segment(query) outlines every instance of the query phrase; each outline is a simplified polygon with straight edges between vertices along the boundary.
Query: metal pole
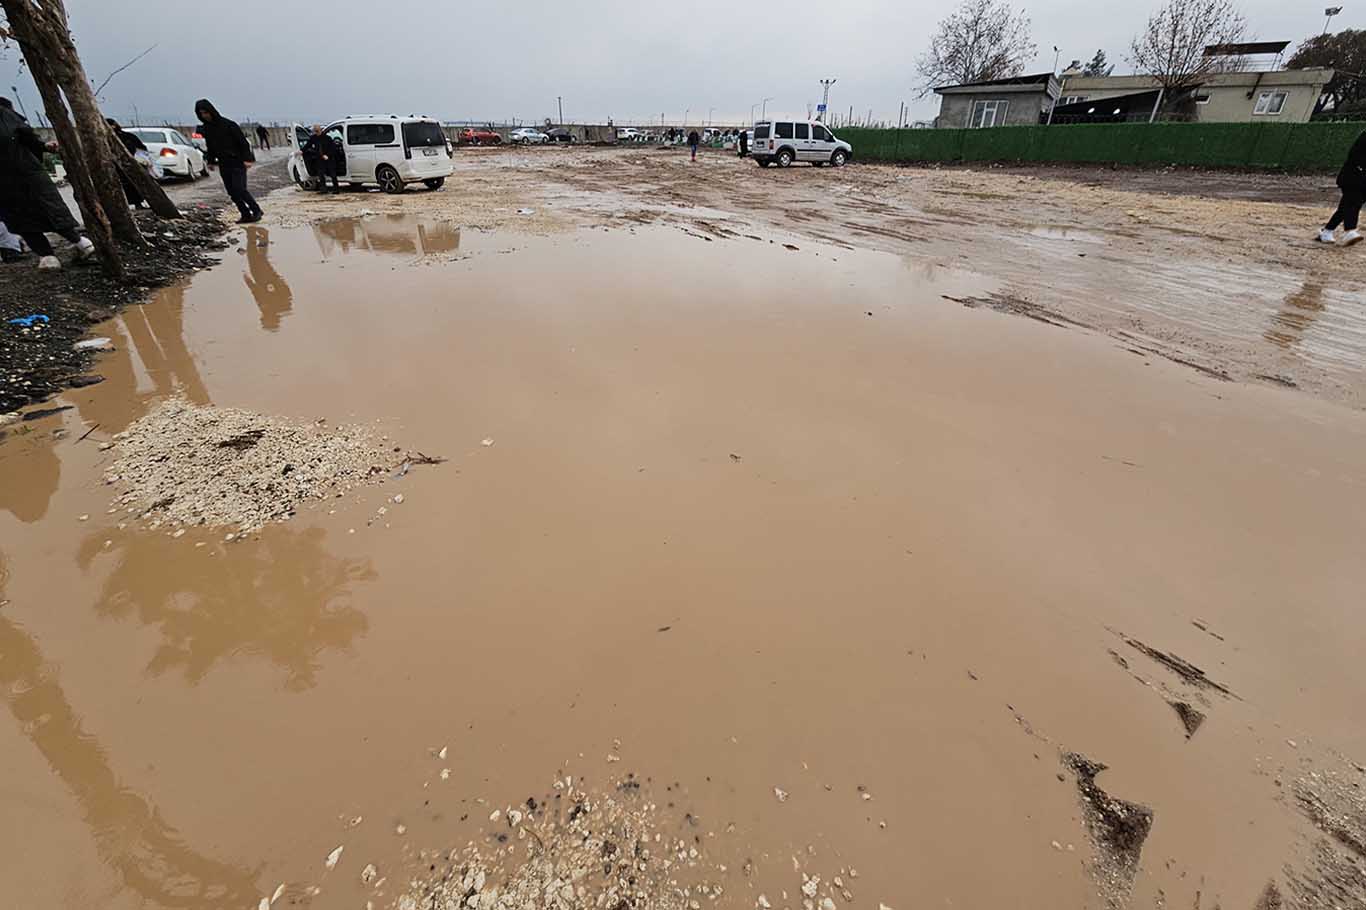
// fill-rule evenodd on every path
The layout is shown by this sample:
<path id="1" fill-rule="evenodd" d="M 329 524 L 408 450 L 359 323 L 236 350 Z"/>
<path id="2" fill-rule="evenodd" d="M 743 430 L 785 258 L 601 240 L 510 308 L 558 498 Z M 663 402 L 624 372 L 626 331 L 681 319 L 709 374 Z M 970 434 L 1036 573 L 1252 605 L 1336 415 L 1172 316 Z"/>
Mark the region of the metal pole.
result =
<path id="1" fill-rule="evenodd" d="M 824 119 L 824 115 L 828 110 L 828 101 L 830 88 L 837 80 L 833 78 L 829 79 L 823 79 L 819 80 L 823 87 L 823 98 L 821 108 L 816 118 L 818 121 Z"/>
<path id="2" fill-rule="evenodd" d="M 1161 103 L 1164 97 L 1165 87 L 1161 87 L 1150 115 L 1149 124 L 1154 123 Z"/>
<path id="3" fill-rule="evenodd" d="M 1046 125 L 1051 125 L 1053 121 L 1054 110 L 1061 99 L 1065 83 L 1065 77 L 1060 81 L 1057 96 L 1054 97 L 1053 102 L 1050 107 Z"/>
<path id="4" fill-rule="evenodd" d="M 559 126 L 562 127 L 564 126 L 563 110 L 562 103 L 562 97 L 557 95 L 557 101 L 559 113 Z"/>
<path id="5" fill-rule="evenodd" d="M 28 117 L 27 112 L 18 91 L 17 86 L 12 85 L 11 90 L 15 97 L 15 100 L 19 105 L 21 113 L 27 121 Z"/>
<path id="6" fill-rule="evenodd" d="M 761 119 L 766 119 L 766 107 L 767 101 L 774 100 L 771 96 L 770 98 L 765 98 L 762 102 Z"/>

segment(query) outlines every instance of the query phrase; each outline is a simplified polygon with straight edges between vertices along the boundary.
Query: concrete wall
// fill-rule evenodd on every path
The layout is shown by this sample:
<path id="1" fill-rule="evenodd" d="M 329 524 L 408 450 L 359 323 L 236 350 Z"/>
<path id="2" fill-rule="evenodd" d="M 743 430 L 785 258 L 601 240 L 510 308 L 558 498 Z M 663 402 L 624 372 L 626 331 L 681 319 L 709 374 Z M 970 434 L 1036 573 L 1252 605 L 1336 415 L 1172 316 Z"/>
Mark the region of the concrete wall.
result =
<path id="1" fill-rule="evenodd" d="M 1037 92 L 1019 92 L 995 94 L 989 92 L 975 93 L 949 93 L 941 96 L 940 114 L 935 123 L 936 128 L 967 128 L 974 103 L 980 101 L 1003 100 L 1009 102 L 1005 124 L 998 122 L 996 126 L 1011 125 L 1038 125 L 1039 116 L 1046 103 L 1046 95 L 1041 86 Z"/>

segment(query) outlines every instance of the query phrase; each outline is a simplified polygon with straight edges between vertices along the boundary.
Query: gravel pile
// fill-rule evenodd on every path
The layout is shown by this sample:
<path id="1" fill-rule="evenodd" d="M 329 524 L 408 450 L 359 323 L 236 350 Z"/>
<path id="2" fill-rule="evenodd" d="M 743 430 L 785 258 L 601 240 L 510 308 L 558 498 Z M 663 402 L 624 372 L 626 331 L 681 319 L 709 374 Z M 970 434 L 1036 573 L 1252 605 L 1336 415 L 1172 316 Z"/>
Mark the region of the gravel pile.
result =
<path id="1" fill-rule="evenodd" d="M 270 522 L 288 520 L 303 502 L 339 496 L 358 486 L 381 482 L 390 475 L 390 466 L 403 460 L 366 428 L 327 426 L 321 421 L 305 425 L 237 409 L 196 406 L 182 400 L 170 398 L 107 443 L 116 455 L 104 479 L 122 490 L 114 505 L 120 510 L 149 521 L 151 528 L 192 526 L 229 527 L 239 534 L 255 531 Z"/>

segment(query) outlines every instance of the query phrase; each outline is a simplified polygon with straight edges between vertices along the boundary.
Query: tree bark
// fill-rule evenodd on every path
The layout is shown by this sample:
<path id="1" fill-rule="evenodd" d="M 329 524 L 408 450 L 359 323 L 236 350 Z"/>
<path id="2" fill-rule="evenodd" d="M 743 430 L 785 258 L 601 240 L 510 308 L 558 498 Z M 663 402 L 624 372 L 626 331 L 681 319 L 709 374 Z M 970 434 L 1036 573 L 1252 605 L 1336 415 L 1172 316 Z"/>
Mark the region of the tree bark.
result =
<path id="1" fill-rule="evenodd" d="M 106 140 L 109 145 L 110 154 L 120 173 L 130 181 L 147 201 L 153 212 L 163 219 L 178 219 L 182 216 L 176 205 L 171 201 L 158 181 L 149 174 L 147 170 L 137 162 L 110 127 L 107 132 Z"/>
<path id="2" fill-rule="evenodd" d="M 105 272 L 113 277 L 122 279 L 124 272 L 121 254 L 114 240 L 110 223 L 100 203 L 86 168 L 82 162 L 64 157 L 64 161 L 83 220 L 86 232 L 95 247 Z M 25 57 L 54 131 L 57 135 L 59 146 L 79 152 L 80 146 L 76 131 L 69 118 L 57 82 L 44 57 L 24 47 Z M 23 39 L 19 37 L 21 26 L 16 26 L 15 16 L 9 12 L 10 26 L 16 28 L 16 38 L 23 44 Z"/>

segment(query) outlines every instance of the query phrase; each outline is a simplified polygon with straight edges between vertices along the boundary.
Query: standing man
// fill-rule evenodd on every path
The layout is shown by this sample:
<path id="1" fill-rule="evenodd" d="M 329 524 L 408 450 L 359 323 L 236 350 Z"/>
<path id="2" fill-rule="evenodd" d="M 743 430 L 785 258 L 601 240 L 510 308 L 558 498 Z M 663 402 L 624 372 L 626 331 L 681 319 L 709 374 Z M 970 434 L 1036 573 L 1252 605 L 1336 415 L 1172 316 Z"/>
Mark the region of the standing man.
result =
<path id="1" fill-rule="evenodd" d="M 247 171 L 256 161 L 250 146 L 240 127 L 235 121 L 222 117 L 208 100 L 201 99 L 195 102 L 195 114 L 202 124 L 201 132 L 206 141 L 207 151 L 205 158 L 208 167 L 220 169 L 224 187 L 241 214 L 238 224 L 250 224 L 261 220 L 262 211 L 247 187 Z"/>
<path id="2" fill-rule="evenodd" d="M 60 269 L 61 265 L 45 233 L 56 233 L 74 245 L 77 259 L 84 259 L 94 253 L 92 241 L 79 233 L 78 226 L 43 165 L 42 157 L 46 151 L 56 151 L 56 143 L 44 144 L 24 118 L 14 110 L 8 99 L 0 98 L 0 220 L 4 220 L 8 230 L 22 237 L 32 251 L 40 257 L 38 267 L 45 270 Z"/>
<path id="3" fill-rule="evenodd" d="M 1366 132 L 1355 141 L 1337 178 L 1337 184 L 1342 194 L 1338 208 L 1319 234 L 1318 241 L 1331 244 L 1335 242 L 1335 231 L 1341 224 L 1346 230 L 1341 240 L 1342 246 L 1350 246 L 1360 242 L 1364 236 L 1357 230 L 1361 208 L 1366 204 Z"/>
<path id="4" fill-rule="evenodd" d="M 256 133 L 258 140 L 258 148 L 268 150 L 271 148 L 269 138 L 269 130 L 262 124 L 258 124 L 256 128 Z"/>
<path id="5" fill-rule="evenodd" d="M 318 192 L 327 192 L 326 185 L 327 178 L 330 177 L 332 182 L 332 191 L 335 195 L 340 193 L 338 181 L 338 156 L 336 144 L 332 138 L 324 133 L 321 126 L 315 124 L 312 128 L 312 133 L 303 150 L 306 158 L 311 155 L 316 162 L 318 173 Z"/>
<path id="6" fill-rule="evenodd" d="M 739 132 L 737 144 L 738 150 L 738 156 L 742 158 L 748 156 L 748 130 L 743 128 Z"/>
<path id="7" fill-rule="evenodd" d="M 696 130 L 692 130 L 688 135 L 687 139 L 691 152 L 691 160 L 696 162 L 698 148 L 700 144 L 700 135 Z"/>

